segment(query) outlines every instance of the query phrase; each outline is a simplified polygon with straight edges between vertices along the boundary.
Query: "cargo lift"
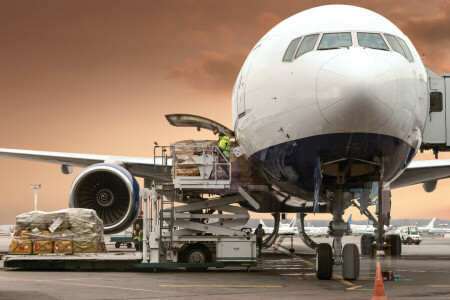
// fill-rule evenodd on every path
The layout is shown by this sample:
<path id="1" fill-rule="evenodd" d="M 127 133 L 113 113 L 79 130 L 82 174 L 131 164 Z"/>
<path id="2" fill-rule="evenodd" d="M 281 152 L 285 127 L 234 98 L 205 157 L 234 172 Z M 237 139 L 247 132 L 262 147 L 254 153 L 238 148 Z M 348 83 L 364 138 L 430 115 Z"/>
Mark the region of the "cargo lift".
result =
<path id="1" fill-rule="evenodd" d="M 172 165 L 170 176 L 171 180 L 167 180 L 167 174 L 158 174 L 149 188 L 143 191 L 141 196 L 144 200 L 144 232 L 143 263 L 139 264 L 139 268 L 157 268 L 171 264 L 184 267 L 189 270 L 204 270 L 209 267 L 219 267 L 236 266 L 249 268 L 256 265 L 256 239 L 248 233 L 232 228 L 247 224 L 249 217 L 248 210 L 236 204 L 247 201 L 239 192 L 241 188 L 238 183 L 233 183 L 231 179 L 231 164 L 213 143 L 206 144 L 198 144 L 188 144 L 165 146 L 155 146 L 154 151 L 155 161 L 163 161 L 162 173 Z M 188 159 L 179 159 L 176 153 L 187 151 L 193 153 Z M 255 206 L 259 204 L 250 198 L 249 204 Z"/>

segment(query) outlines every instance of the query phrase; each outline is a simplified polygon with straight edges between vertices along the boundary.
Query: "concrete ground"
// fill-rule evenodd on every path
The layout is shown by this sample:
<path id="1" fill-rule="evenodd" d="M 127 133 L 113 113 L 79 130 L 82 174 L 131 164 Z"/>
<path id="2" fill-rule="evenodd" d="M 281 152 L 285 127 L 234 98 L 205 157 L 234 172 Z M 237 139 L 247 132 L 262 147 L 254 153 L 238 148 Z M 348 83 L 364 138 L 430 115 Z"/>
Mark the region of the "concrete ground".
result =
<path id="1" fill-rule="evenodd" d="M 380 260 L 383 271 L 390 270 L 403 278 L 398 281 L 384 281 L 386 293 L 389 299 L 450 299 L 450 239 L 436 238 L 424 238 L 422 245 L 404 245 L 402 257 L 397 259 L 389 258 L 375 259 L 365 256 L 361 256 L 361 275 L 359 280 L 351 282 L 340 279 L 340 268 L 335 269 L 335 275 L 331 281 L 318 281 L 315 276 L 315 261 L 314 252 L 307 248 L 299 238 L 294 238 L 295 254 L 290 254 L 282 247 L 265 250 L 257 268 L 253 268 L 250 272 L 240 269 L 212 269 L 202 273 L 194 273 L 178 270 L 151 272 L 131 272 L 127 271 L 107 272 L 78 271 L 74 272 L 64 271 L 33 271 L 0 269 L 0 299 L 109 299 L 138 299 L 161 298 L 198 299 L 370 299 L 373 294 L 376 262 Z M 0 237 L 0 253 L 8 250 L 9 238 Z M 343 241 L 359 244 L 359 237 L 345 237 Z M 319 238 L 316 242 L 332 242 L 331 238 Z M 290 247 L 290 240 L 286 238 L 282 245 L 286 247 Z M 112 251 L 117 251 L 111 243 L 107 248 Z M 130 251 L 122 247 L 118 250 Z"/>

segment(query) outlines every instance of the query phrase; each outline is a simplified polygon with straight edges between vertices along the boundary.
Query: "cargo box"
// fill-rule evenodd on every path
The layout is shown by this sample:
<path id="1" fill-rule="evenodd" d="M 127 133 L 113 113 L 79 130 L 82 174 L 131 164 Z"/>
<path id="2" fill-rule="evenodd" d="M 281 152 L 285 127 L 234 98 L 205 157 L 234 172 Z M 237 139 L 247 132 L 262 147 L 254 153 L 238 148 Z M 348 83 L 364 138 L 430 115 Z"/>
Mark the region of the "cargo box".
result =
<path id="1" fill-rule="evenodd" d="M 33 244 L 33 254 L 48 254 L 53 252 L 53 242 L 49 241 L 38 240 L 40 241 L 35 241 Z"/>
<path id="2" fill-rule="evenodd" d="M 28 255 L 32 253 L 32 244 L 31 240 L 24 238 L 19 238 L 21 237 L 12 239 L 10 247 L 10 253 L 13 254 L 23 254 Z"/>
<path id="3" fill-rule="evenodd" d="M 73 254 L 73 242 L 71 241 L 55 241 L 54 244 L 54 253 L 63 254 Z"/>

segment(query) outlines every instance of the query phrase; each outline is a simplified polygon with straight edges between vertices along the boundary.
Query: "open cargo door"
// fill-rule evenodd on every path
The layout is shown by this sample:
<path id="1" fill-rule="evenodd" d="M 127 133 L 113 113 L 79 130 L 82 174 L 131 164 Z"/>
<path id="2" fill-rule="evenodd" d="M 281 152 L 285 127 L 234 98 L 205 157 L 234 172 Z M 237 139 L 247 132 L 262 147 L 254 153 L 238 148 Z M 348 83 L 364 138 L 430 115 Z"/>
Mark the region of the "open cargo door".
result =
<path id="1" fill-rule="evenodd" d="M 179 127 L 194 127 L 200 130 L 201 128 L 211 130 L 215 134 L 222 133 L 229 137 L 234 137 L 234 132 L 230 129 L 223 125 L 215 121 L 199 116 L 187 114 L 170 114 L 165 116 L 169 123 L 174 126 Z"/>

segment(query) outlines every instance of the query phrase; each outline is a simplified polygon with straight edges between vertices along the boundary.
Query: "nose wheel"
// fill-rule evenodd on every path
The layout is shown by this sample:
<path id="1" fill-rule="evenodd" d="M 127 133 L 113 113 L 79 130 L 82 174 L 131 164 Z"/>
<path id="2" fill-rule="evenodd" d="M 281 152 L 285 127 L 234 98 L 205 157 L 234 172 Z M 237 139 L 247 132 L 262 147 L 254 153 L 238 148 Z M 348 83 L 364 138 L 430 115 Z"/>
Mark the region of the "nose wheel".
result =
<path id="1" fill-rule="evenodd" d="M 344 212 L 344 202 L 342 189 L 335 192 L 336 198 L 332 199 L 331 203 L 332 207 L 333 219 L 329 226 L 329 234 L 334 237 L 332 246 L 326 243 L 319 244 L 316 251 L 316 275 L 319 280 L 329 280 L 332 276 L 333 265 L 342 265 L 342 277 L 347 280 L 357 280 L 360 272 L 359 251 L 358 247 L 354 244 L 348 244 L 342 247 L 342 238 L 345 232 L 348 232 L 348 223 L 343 221 L 342 216 Z"/>

